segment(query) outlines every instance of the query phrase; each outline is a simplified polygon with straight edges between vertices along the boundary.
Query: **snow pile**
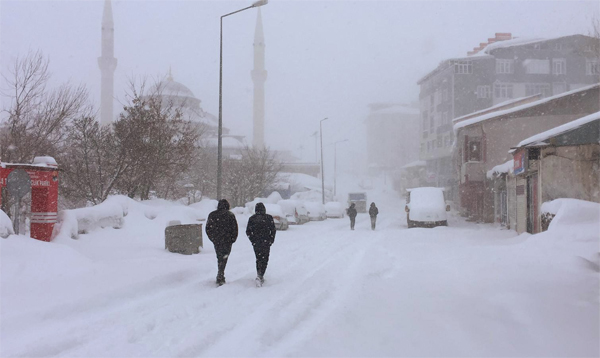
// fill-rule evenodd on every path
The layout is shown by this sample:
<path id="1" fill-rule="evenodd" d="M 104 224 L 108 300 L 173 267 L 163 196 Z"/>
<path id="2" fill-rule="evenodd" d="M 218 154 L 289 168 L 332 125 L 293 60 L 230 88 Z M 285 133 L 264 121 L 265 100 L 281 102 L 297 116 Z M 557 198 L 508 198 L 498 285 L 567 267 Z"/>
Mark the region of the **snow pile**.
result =
<path id="1" fill-rule="evenodd" d="M 196 203 L 190 204 L 189 207 L 193 208 L 199 211 L 201 216 L 201 220 L 205 220 L 212 211 L 216 210 L 218 205 L 218 201 L 213 199 L 206 199 L 206 198 Z"/>
<path id="2" fill-rule="evenodd" d="M 600 204 L 582 200 L 566 198 L 563 198 L 543 203 L 541 209 L 542 214 L 548 213 L 554 215 L 549 227 L 550 230 L 584 224 L 598 225 L 600 222 Z"/>
<path id="3" fill-rule="evenodd" d="M 5 238 L 14 233 L 12 221 L 10 219 L 6 214 L 4 211 L 0 210 L 0 237 Z"/>
<path id="4" fill-rule="evenodd" d="M 35 157 L 32 164 L 34 165 L 52 167 L 58 167 L 58 165 L 56 161 L 53 157 L 49 156 L 37 156 L 39 157 Z"/>
<path id="5" fill-rule="evenodd" d="M 513 173 L 514 167 L 514 159 L 512 159 L 502 164 L 496 166 L 487 172 L 486 177 L 489 179 L 493 179 L 494 175 L 497 175 L 509 173 Z"/>
<path id="6" fill-rule="evenodd" d="M 158 199 L 139 202 L 125 196 L 112 196 L 99 205 L 90 207 L 59 211 L 58 216 L 58 222 L 55 226 L 54 235 L 56 239 L 72 238 L 77 239 L 79 234 L 89 233 L 96 230 L 106 228 L 121 229 L 125 223 L 125 217 L 133 211 L 138 215 L 153 221 L 159 215 L 164 219 L 160 221 L 163 228 L 172 220 L 179 220 L 184 224 L 197 222 L 205 220 L 213 204 L 209 201 L 203 201 L 196 203 L 199 209 L 193 207 Z"/>
<path id="7" fill-rule="evenodd" d="M 289 183 L 291 187 L 291 192 L 298 192 L 308 190 L 317 190 L 320 192 L 322 187 L 322 183 L 320 179 L 306 174 L 300 173 L 280 173 L 279 178 L 281 182 Z M 328 184 L 325 184 L 325 190 L 333 190 L 332 186 Z"/>
<path id="8" fill-rule="evenodd" d="M 322 195 L 321 190 L 307 190 L 309 191 L 298 192 L 292 195 L 291 198 L 293 200 L 299 200 L 307 202 L 322 202 Z M 327 202 L 333 199 L 332 193 L 325 189 L 325 198 Z"/>

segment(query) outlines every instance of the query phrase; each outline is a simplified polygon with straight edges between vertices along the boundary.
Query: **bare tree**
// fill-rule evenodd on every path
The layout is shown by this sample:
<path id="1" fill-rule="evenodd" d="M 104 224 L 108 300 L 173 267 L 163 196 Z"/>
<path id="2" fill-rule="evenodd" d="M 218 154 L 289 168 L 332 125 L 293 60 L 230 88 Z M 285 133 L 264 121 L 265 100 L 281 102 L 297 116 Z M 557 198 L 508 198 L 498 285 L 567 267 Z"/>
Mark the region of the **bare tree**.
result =
<path id="1" fill-rule="evenodd" d="M 123 150 L 118 146 L 111 127 L 101 127 L 94 117 L 83 117 L 75 120 L 69 128 L 64 149 L 60 156 L 61 167 L 63 170 L 61 182 L 61 194 L 72 201 L 83 201 L 98 204 L 105 200 L 115 190 L 118 183 L 129 168 L 129 164 Z"/>
<path id="2" fill-rule="evenodd" d="M 64 84 L 54 89 L 48 89 L 47 85 L 50 78 L 48 67 L 49 62 L 39 51 L 30 53 L 26 57 L 18 58 L 10 69 L 8 75 L 3 77 L 8 86 L 7 90 L 3 92 L 3 96 L 10 98 L 11 104 L 5 111 L 8 117 L 0 130 L 0 155 L 3 161 L 14 162 L 29 162 L 37 155 L 56 155 L 66 135 L 66 127 L 69 122 L 78 117 L 91 114 L 92 108 L 88 103 L 88 93 L 83 85 L 74 87 L 69 84 Z"/>
<path id="3" fill-rule="evenodd" d="M 242 159 L 233 159 L 229 158 L 224 161 L 224 182 L 223 186 L 225 196 L 236 206 L 241 206 L 259 196 L 275 183 L 277 175 L 281 169 L 281 164 L 276 158 L 275 153 L 268 149 L 257 149 L 246 147 L 242 152 Z"/>
<path id="4" fill-rule="evenodd" d="M 146 91 L 145 81 L 138 85 L 132 80 L 130 84 L 129 100 L 119 118 L 114 124 L 116 144 L 122 150 L 129 168 L 119 183 L 120 190 L 131 197 L 139 196 L 143 200 L 149 198 L 150 192 L 159 189 L 163 190 L 162 195 L 167 195 L 178 178 L 188 171 L 194 160 L 195 149 L 202 134 L 202 127 L 184 118 L 181 105 L 177 106 L 166 100 L 161 94 L 163 85 L 159 82 Z"/>

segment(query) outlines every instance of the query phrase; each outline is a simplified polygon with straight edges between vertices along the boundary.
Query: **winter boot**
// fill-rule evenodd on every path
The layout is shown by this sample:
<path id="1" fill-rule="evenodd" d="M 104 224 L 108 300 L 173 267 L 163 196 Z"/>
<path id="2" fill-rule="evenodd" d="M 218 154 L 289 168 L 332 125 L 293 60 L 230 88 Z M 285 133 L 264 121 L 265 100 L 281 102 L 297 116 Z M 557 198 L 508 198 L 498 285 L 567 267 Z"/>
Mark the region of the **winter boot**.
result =
<path id="1" fill-rule="evenodd" d="M 216 281 L 216 285 L 219 286 L 221 286 L 225 284 L 226 282 L 224 275 L 217 275 Z"/>
<path id="2" fill-rule="evenodd" d="M 264 276 L 258 275 L 255 280 L 256 286 L 258 287 L 262 287 L 264 283 L 264 278 L 262 277 Z"/>

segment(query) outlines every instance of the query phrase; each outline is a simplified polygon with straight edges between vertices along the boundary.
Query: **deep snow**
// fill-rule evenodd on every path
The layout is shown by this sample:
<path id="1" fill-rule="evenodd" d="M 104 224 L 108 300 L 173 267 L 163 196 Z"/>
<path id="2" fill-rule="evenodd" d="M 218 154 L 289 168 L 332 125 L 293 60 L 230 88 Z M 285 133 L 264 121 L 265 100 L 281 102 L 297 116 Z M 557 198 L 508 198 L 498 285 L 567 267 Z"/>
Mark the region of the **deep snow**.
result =
<path id="1" fill-rule="evenodd" d="M 452 215 L 448 227 L 407 229 L 403 200 L 388 191 L 367 193 L 380 209 L 376 232 L 370 230 L 368 215 L 359 213 L 355 231 L 350 231 L 348 218 L 306 223 L 277 234 L 263 288 L 254 287 L 254 254 L 244 230 L 248 215 L 236 215 L 241 228 L 226 270 L 227 285 L 215 288 L 216 260 L 212 245 L 204 236 L 204 248 L 200 255 L 185 256 L 164 251 L 163 227 L 189 210 L 170 205 L 153 205 L 154 219 L 150 219 L 138 206 L 130 206 L 122 229 L 97 229 L 74 240 L 63 237 L 50 244 L 15 235 L 0 240 L 1 275 L 0 356 L 124 357 L 143 356 L 554 356 L 599 356 L 599 325 L 598 220 L 570 225 L 567 220 L 540 235 L 523 235 L 491 225 L 467 223 Z"/>

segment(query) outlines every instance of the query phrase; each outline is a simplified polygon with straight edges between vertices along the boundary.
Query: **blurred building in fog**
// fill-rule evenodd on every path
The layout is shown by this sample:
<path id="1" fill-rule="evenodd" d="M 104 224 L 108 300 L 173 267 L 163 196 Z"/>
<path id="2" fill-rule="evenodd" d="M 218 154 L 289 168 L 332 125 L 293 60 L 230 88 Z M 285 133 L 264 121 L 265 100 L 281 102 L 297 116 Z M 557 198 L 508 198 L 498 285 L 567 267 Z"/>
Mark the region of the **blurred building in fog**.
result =
<path id="1" fill-rule="evenodd" d="M 375 103 L 369 105 L 370 111 L 366 121 L 367 131 L 367 156 L 370 173 L 377 175 L 383 174 L 398 179 L 400 168 L 418 158 L 419 135 L 419 108 L 393 103 Z"/>
<path id="2" fill-rule="evenodd" d="M 600 66 L 598 40 L 589 36 L 577 35 L 548 39 L 535 39 L 515 38 L 509 33 L 496 33 L 495 37 L 473 49 L 464 57 L 444 60 L 433 70 L 417 81 L 420 86 L 420 141 L 419 156 L 421 160 L 426 161 L 428 184 L 445 187 L 450 197 L 457 198 L 457 177 L 451 161 L 452 146 L 455 141 L 452 127 L 454 119 L 513 99 L 539 94 L 546 97 L 600 82 Z"/>

